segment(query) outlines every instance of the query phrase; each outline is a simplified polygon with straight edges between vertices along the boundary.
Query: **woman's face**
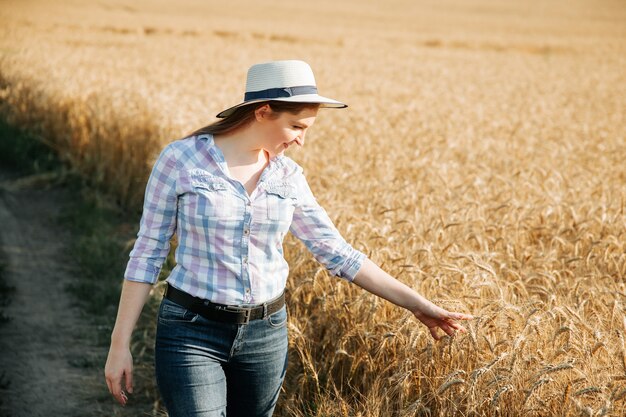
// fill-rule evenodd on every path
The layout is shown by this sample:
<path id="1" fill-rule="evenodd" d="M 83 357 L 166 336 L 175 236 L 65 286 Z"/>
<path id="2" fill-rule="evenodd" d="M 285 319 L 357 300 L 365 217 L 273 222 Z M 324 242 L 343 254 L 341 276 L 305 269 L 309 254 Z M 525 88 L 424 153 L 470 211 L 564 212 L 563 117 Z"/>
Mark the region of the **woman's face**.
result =
<path id="1" fill-rule="evenodd" d="M 299 114 L 293 114 L 286 112 L 278 113 L 277 118 L 275 113 L 270 112 L 263 114 L 261 119 L 257 118 L 261 125 L 263 136 L 261 147 L 268 151 L 271 157 L 281 154 L 292 145 L 296 144 L 300 146 L 304 146 L 305 136 L 307 131 L 313 124 L 316 118 L 318 109 L 303 109 Z"/>

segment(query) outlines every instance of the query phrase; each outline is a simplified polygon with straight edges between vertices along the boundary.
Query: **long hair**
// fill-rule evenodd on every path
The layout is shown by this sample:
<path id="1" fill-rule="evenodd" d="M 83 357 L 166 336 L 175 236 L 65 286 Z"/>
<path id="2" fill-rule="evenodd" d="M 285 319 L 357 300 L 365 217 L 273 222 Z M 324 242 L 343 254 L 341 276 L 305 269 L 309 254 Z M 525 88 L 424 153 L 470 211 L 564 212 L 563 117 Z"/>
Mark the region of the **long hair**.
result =
<path id="1" fill-rule="evenodd" d="M 297 114 L 306 109 L 317 109 L 321 105 L 318 103 L 303 103 L 279 101 L 264 101 L 242 106 L 236 109 L 232 114 L 225 118 L 216 121 L 193 132 L 189 136 L 205 134 L 210 134 L 214 135 L 230 133 L 246 126 L 252 122 L 255 118 L 254 112 L 258 108 L 268 103 L 276 118 L 281 113 L 288 112 L 292 114 Z"/>

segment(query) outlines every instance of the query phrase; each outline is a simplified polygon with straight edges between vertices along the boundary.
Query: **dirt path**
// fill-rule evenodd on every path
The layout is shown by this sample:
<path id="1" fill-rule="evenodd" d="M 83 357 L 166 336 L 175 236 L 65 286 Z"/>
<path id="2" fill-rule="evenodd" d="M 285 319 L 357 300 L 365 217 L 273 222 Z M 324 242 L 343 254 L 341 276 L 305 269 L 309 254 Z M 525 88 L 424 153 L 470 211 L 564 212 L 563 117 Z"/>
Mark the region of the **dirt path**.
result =
<path id="1" fill-rule="evenodd" d="M 69 233 L 53 222 L 70 196 L 62 187 L 44 188 L 31 178 L 11 178 L 11 174 L 0 170 L 0 255 L 6 265 L 4 273 L 6 283 L 16 288 L 10 303 L 4 310 L 10 321 L 0 325 L 0 375 L 5 374 L 0 389 L 0 417 L 79 416 L 112 415 L 94 400 L 94 390 L 102 389 L 97 385 L 104 384 L 100 367 L 85 365 L 85 358 L 100 356 L 102 348 L 89 339 L 88 320 L 80 318 L 80 311 L 73 305 L 64 287 L 76 276 L 68 249 Z"/>

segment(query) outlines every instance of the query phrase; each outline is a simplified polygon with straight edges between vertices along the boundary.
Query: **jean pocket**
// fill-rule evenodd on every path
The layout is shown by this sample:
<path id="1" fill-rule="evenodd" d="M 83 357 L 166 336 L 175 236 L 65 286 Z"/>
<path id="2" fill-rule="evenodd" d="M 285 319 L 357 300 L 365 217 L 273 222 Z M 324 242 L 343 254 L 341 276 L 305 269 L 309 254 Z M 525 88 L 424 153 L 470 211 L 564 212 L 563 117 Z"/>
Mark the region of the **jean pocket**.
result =
<path id="1" fill-rule="evenodd" d="M 191 323 L 195 322 L 198 318 L 199 315 L 172 301 L 168 299 L 164 298 L 161 303 L 158 316 L 158 320 L 164 324 L 177 322 L 182 323 L 186 322 Z"/>
<path id="2" fill-rule="evenodd" d="M 280 328 L 285 326 L 287 322 L 287 313 L 286 306 L 283 306 L 281 309 L 267 317 L 267 321 L 270 327 L 275 328 Z"/>

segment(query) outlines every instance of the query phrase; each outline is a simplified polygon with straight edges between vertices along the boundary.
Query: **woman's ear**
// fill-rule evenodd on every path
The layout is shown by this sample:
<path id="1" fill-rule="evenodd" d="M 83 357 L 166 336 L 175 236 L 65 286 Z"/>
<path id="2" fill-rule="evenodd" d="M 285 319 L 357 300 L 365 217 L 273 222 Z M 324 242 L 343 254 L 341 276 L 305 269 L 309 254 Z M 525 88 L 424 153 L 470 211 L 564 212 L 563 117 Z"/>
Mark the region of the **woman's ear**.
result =
<path id="1" fill-rule="evenodd" d="M 255 117 L 258 122 L 260 122 L 264 120 L 268 120 L 270 118 L 268 117 L 272 112 L 272 110 L 269 104 L 265 104 L 255 109 Z"/>

